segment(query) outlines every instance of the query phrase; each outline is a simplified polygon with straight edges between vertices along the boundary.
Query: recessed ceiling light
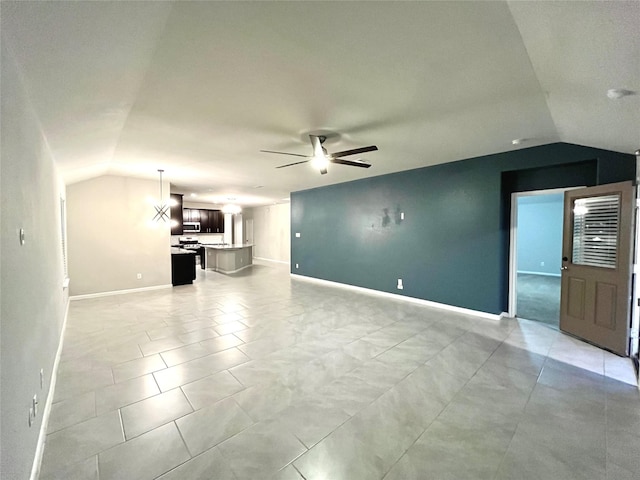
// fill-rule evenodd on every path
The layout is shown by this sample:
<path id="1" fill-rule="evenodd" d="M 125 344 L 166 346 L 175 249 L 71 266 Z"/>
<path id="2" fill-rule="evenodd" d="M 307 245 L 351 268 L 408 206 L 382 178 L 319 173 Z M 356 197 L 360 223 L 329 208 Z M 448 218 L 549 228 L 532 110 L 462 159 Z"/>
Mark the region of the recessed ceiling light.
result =
<path id="1" fill-rule="evenodd" d="M 190 195 L 191 197 L 195 197 L 198 195 L 195 193 L 191 193 Z"/>
<path id="2" fill-rule="evenodd" d="M 619 99 L 626 96 L 633 95 L 637 92 L 624 89 L 609 89 L 607 92 L 607 97 L 610 99 Z"/>

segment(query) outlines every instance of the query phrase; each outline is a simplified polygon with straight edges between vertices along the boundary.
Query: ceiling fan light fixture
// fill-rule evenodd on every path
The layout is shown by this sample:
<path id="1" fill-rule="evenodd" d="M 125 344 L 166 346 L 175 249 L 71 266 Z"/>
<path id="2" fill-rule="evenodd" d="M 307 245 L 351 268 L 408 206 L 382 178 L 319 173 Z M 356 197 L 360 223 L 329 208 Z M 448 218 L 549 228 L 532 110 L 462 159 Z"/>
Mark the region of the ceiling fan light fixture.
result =
<path id="1" fill-rule="evenodd" d="M 295 162 L 275 167 L 278 169 L 306 163 L 310 163 L 314 169 L 318 170 L 322 175 L 327 174 L 328 170 L 328 164 L 331 163 L 364 168 L 368 168 L 372 165 L 359 160 L 347 160 L 343 158 L 349 156 L 368 152 L 377 151 L 378 147 L 374 145 L 336 152 L 328 153 L 323 144 L 327 137 L 323 135 L 319 135 L 309 134 L 313 152 L 310 156 L 297 153 L 284 152 L 269 150 L 259 150 L 262 152 L 301 157 L 306 159 Z"/>
<path id="2" fill-rule="evenodd" d="M 324 156 L 314 156 L 311 160 L 311 165 L 316 169 L 322 171 L 322 170 L 326 170 L 329 163 L 328 159 Z"/>

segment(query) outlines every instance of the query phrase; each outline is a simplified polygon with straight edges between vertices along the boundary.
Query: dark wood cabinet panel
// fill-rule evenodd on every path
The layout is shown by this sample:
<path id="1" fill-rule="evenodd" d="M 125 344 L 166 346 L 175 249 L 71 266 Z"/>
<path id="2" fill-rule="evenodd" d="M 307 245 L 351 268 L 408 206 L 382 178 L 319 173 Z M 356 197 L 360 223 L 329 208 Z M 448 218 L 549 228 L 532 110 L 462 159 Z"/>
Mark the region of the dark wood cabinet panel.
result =
<path id="1" fill-rule="evenodd" d="M 184 222 L 200 222 L 200 233 L 224 233 L 224 215 L 220 210 L 198 209 L 184 209 Z"/>
<path id="2" fill-rule="evenodd" d="M 171 235 L 183 235 L 183 195 L 177 194 L 171 194 L 170 196 L 171 202 L 170 207 L 171 229 Z"/>
<path id="3" fill-rule="evenodd" d="M 211 219 L 210 210 L 201 209 L 200 211 L 199 209 L 200 221 L 200 228 L 202 233 L 210 233 L 212 232 L 211 227 Z"/>
<path id="4" fill-rule="evenodd" d="M 199 209 L 190 209 L 191 213 L 191 222 L 200 222 L 201 220 L 201 214 Z"/>
<path id="5" fill-rule="evenodd" d="M 214 232 L 219 233 L 224 233 L 224 214 L 219 210 L 213 210 L 212 213 L 213 213 L 212 224 L 212 228 Z"/>
<path id="6" fill-rule="evenodd" d="M 183 211 L 183 221 L 186 222 L 201 222 L 201 210 L 197 209 L 188 208 L 184 208 Z"/>
<path id="7" fill-rule="evenodd" d="M 172 283 L 174 286 L 179 285 L 191 284 L 196 277 L 195 262 L 195 252 L 190 253 L 171 254 L 172 278 Z"/>

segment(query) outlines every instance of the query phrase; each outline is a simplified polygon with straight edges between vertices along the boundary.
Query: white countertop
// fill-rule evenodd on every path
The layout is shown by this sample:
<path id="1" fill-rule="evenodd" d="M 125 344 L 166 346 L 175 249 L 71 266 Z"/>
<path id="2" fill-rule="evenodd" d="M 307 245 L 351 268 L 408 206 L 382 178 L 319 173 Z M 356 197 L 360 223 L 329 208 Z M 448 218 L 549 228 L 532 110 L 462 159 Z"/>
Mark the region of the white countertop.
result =
<path id="1" fill-rule="evenodd" d="M 201 244 L 204 248 L 208 248 L 222 250 L 227 250 L 240 249 L 250 247 L 254 246 L 251 244 L 238 244 L 220 245 L 210 244 L 212 245 L 205 244 Z"/>

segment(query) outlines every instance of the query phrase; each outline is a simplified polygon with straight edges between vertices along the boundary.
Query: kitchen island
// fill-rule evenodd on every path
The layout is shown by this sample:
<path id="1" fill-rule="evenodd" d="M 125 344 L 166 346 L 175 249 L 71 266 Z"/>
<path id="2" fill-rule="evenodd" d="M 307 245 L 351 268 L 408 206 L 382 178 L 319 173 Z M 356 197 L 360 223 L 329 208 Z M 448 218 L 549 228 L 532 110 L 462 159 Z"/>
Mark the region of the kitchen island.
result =
<path id="1" fill-rule="evenodd" d="M 203 244 L 204 252 L 203 258 L 204 262 L 203 268 L 227 274 L 239 271 L 252 265 L 252 245 L 248 244 L 214 245 Z"/>

